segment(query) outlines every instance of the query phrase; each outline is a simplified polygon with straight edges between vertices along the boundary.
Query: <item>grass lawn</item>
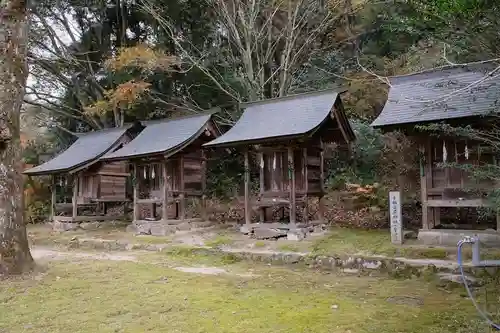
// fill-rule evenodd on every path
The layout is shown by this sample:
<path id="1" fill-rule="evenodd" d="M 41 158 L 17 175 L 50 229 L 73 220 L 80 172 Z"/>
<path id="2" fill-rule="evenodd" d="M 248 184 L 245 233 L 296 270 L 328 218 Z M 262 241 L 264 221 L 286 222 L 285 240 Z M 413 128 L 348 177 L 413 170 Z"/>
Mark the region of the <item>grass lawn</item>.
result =
<path id="1" fill-rule="evenodd" d="M 383 333 L 449 333 L 453 332 L 476 333 L 488 331 L 469 327 L 476 317 L 470 302 L 456 293 L 438 290 L 433 285 L 420 280 L 394 280 L 382 278 L 334 275 L 298 269 L 292 270 L 285 268 L 239 262 L 226 265 L 220 262 L 211 262 L 206 258 L 197 263 L 223 265 L 224 269 L 233 274 L 207 275 L 180 272 L 171 267 L 186 263 L 177 253 L 144 255 L 139 258 L 144 262 L 126 262 L 87 260 L 52 261 L 47 264 L 46 271 L 27 278 L 2 281 L 0 285 L 0 332 L 89 332 L 180 332 L 184 333 L 205 332 L 231 332 L 260 333 L 267 332 L 362 333 L 366 332 Z M 191 257 L 188 264 L 195 266 L 198 258 Z M 253 277 L 236 275 L 239 272 L 253 273 Z"/>
<path id="2" fill-rule="evenodd" d="M 352 255 L 356 254 L 371 255 L 384 255 L 390 257 L 397 257 L 456 260 L 456 248 L 431 247 L 419 245 L 415 240 L 407 240 L 403 246 L 393 245 L 390 240 L 390 233 L 386 230 L 363 230 L 343 228 L 333 228 L 324 236 L 306 239 L 300 242 L 281 239 L 279 241 L 251 239 L 237 232 L 226 229 L 222 229 L 206 233 L 200 232 L 199 236 L 204 240 L 204 245 L 211 247 L 225 247 L 246 248 L 250 246 L 257 249 L 264 249 L 288 252 L 308 252 L 318 255 Z M 90 231 L 84 230 L 65 232 L 55 232 L 47 225 L 28 225 L 28 233 L 31 244 L 47 246 L 67 247 L 74 237 L 82 239 L 89 238 L 111 240 L 122 242 L 126 244 L 138 244 L 153 245 L 158 244 L 175 246 L 184 243 L 178 238 L 183 236 L 172 235 L 163 237 L 146 235 L 136 236 L 132 233 L 124 231 L 127 224 L 109 225 L 99 229 Z M 498 259 L 500 255 L 500 250 L 483 248 L 481 252 L 484 259 Z M 470 247 L 464 247 L 464 259 L 471 259 L 472 255 Z"/>
<path id="3" fill-rule="evenodd" d="M 391 257 L 398 257 L 436 259 L 456 259 L 456 248 L 433 247 L 420 245 L 414 240 L 407 240 L 403 246 L 399 246 L 391 244 L 390 234 L 388 230 L 370 230 L 339 228 L 333 228 L 328 235 L 313 242 L 309 248 L 314 254 L 354 254 L 383 255 Z M 482 256 L 486 259 L 498 259 L 500 256 L 500 250 L 491 248 L 487 249 L 483 247 L 482 251 Z M 464 247 L 463 252 L 464 259 L 472 259 L 471 247 Z"/>
<path id="4" fill-rule="evenodd" d="M 61 245 L 65 246 L 73 237 L 92 238 L 100 238 L 108 240 L 118 240 L 131 243 L 152 244 L 167 244 L 171 242 L 172 238 L 167 236 L 162 237 L 146 235 L 136 236 L 132 233 L 125 230 L 127 223 L 121 223 L 113 226 L 109 225 L 105 227 L 96 230 L 88 231 L 80 229 L 76 231 L 60 232 L 52 231 L 50 226 L 43 224 L 28 225 L 27 229 L 29 238 L 32 244 L 41 245 L 47 245 L 54 246 Z"/>

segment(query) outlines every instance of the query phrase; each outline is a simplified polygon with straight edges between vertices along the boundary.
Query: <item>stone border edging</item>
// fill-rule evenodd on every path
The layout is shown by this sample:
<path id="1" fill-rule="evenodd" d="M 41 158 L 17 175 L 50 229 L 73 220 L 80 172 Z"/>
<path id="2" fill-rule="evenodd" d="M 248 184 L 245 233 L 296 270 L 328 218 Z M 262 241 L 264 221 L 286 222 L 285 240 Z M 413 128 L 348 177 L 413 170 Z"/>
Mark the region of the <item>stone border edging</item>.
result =
<path id="1" fill-rule="evenodd" d="M 305 252 L 286 252 L 250 249 L 239 249 L 228 247 L 191 246 L 186 248 L 196 253 L 202 253 L 219 256 L 224 255 L 230 255 L 240 260 L 244 260 L 284 265 L 302 265 L 314 269 L 333 271 L 337 270 L 347 273 L 369 275 L 376 273 L 388 274 L 393 277 L 408 278 L 430 274 L 443 273 L 458 274 L 458 264 L 450 260 L 427 259 L 412 259 L 399 257 L 373 256 L 360 254 L 354 255 L 316 255 Z M 66 244 L 69 248 L 87 248 L 111 251 L 124 251 L 139 250 L 155 252 L 166 252 L 183 247 L 183 245 L 131 243 L 126 241 L 89 238 L 79 238 L 75 237 Z M 467 273 L 474 275 L 474 269 L 468 262 L 466 268 Z"/>

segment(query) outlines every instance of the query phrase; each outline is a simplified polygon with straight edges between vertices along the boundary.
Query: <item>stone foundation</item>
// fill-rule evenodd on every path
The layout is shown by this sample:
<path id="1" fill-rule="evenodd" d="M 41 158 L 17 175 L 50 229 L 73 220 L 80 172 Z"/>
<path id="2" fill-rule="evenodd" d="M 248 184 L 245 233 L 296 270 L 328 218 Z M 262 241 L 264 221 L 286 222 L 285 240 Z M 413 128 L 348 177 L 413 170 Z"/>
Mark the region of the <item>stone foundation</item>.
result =
<path id="1" fill-rule="evenodd" d="M 55 221 L 51 223 L 53 231 L 63 232 L 67 231 L 86 230 L 90 231 L 91 230 L 96 230 L 104 227 L 111 226 L 123 225 L 124 222 L 120 221 L 105 221 L 83 222 L 67 222 L 59 221 L 55 220 Z"/>
<path id="2" fill-rule="evenodd" d="M 494 230 L 455 230 L 435 229 L 430 230 L 420 230 L 418 234 L 418 240 L 426 245 L 443 246 L 450 246 L 454 247 L 458 245 L 456 244 L 465 237 L 463 236 L 472 236 L 477 235 L 482 243 L 489 246 L 500 246 L 500 234 Z"/>
<path id="3" fill-rule="evenodd" d="M 195 254 L 220 256 L 232 261 L 238 261 L 242 260 L 260 262 L 275 265 L 297 265 L 316 270 L 338 272 L 346 274 L 369 275 L 379 274 L 399 278 L 409 278 L 425 276 L 434 276 L 438 273 L 443 276 L 456 276 L 459 272 L 459 268 L 456 262 L 445 260 L 422 259 L 395 258 L 380 256 L 365 256 L 361 255 L 343 256 L 337 256 L 331 255 L 325 256 L 296 252 L 284 252 L 260 250 L 247 250 L 227 248 L 214 248 L 203 246 L 182 248 Z M 112 240 L 74 237 L 67 245 L 71 248 L 86 248 L 113 251 L 141 250 L 159 252 L 176 251 L 180 248 L 167 244 L 155 244 L 131 243 L 121 240 Z M 478 270 L 466 263 L 464 271 L 474 277 Z"/>
<path id="4" fill-rule="evenodd" d="M 311 232 L 321 232 L 326 230 L 326 226 L 318 221 L 312 221 L 307 224 L 300 223 L 295 226 L 295 228 L 290 228 L 290 224 L 276 223 L 260 223 L 244 224 L 240 226 L 240 232 L 253 238 L 258 239 L 276 239 L 285 237 L 289 240 L 299 241 L 305 239 Z"/>
<path id="5" fill-rule="evenodd" d="M 127 232 L 131 232 L 137 235 L 167 236 L 175 233 L 179 231 L 187 231 L 195 229 L 206 228 L 213 226 L 216 223 L 209 221 L 202 221 L 195 219 L 185 220 L 181 221 L 175 220 L 171 220 L 163 221 L 165 220 L 155 221 L 138 221 L 134 222 L 127 227 Z"/>

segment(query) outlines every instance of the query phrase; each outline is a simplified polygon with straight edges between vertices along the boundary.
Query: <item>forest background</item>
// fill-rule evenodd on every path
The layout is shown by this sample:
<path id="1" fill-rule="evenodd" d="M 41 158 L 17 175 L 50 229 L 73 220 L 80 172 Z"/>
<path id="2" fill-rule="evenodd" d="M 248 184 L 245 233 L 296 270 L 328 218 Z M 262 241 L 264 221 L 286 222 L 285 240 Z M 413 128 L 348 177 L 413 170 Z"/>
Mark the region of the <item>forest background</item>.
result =
<path id="1" fill-rule="evenodd" d="M 30 71 L 22 115 L 22 130 L 25 143 L 24 158 L 26 165 L 38 164 L 70 145 L 75 140 L 74 133 L 119 126 L 135 120 L 165 118 L 217 109 L 216 120 L 223 129 L 234 124 L 240 114 L 239 103 L 322 89 L 342 89 L 345 106 L 358 138 L 348 159 L 337 159 L 334 145 L 328 151 L 329 220 L 364 227 L 384 227 L 388 221 L 385 214 L 387 190 L 402 189 L 405 194 L 407 221 L 418 221 L 418 164 L 410 142 L 400 133 L 382 133 L 368 126 L 381 110 L 387 98 L 390 77 L 446 66 L 456 66 L 480 62 L 496 66 L 499 59 L 498 40 L 500 4 L 484 0 L 417 0 L 395 1 L 355 0 L 176 0 L 168 1 L 146 0 L 85 0 L 64 1 L 42 0 L 30 8 L 30 22 L 28 59 Z M 233 201 L 239 192 L 243 170 L 239 152 L 233 151 L 210 163 L 208 188 L 213 201 L 221 204 Z M 27 216 L 31 222 L 42 218 L 48 213 L 48 194 L 43 180 L 26 182 Z M 225 205 L 219 211 L 228 210 L 221 218 L 239 214 L 237 207 Z M 495 131 L 488 134 L 496 147 L 499 135 Z"/>

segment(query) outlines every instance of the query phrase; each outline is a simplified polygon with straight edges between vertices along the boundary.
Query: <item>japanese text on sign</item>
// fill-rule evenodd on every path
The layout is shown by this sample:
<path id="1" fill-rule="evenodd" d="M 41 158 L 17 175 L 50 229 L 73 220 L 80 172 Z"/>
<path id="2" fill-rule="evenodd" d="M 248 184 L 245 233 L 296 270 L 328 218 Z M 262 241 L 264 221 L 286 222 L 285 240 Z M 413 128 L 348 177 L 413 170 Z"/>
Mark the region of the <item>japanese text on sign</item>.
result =
<path id="1" fill-rule="evenodd" d="M 391 242 L 394 244 L 402 244 L 403 240 L 402 227 L 402 219 L 401 200 L 401 196 L 399 191 L 393 191 L 389 193 L 390 220 L 391 236 Z"/>

